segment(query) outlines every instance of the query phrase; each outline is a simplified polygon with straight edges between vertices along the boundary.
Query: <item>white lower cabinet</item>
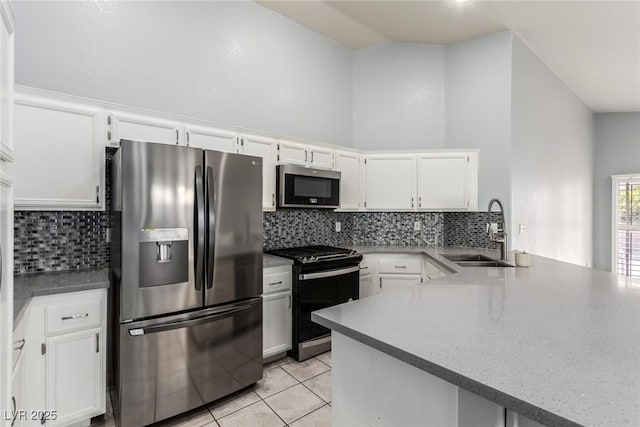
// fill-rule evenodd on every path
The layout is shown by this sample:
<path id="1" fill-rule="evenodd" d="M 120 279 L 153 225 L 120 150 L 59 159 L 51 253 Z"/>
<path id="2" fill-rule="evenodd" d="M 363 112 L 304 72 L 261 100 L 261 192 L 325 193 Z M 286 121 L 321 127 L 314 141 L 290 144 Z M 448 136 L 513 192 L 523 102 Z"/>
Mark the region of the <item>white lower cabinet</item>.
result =
<path id="1" fill-rule="evenodd" d="M 359 299 L 364 298 L 372 295 L 372 288 L 373 284 L 372 279 L 372 274 L 360 274 L 359 281 Z"/>
<path id="2" fill-rule="evenodd" d="M 421 282 L 422 278 L 420 274 L 384 274 L 380 273 L 379 276 L 379 282 L 380 292 L 384 292 L 402 288 L 409 287 Z"/>
<path id="3" fill-rule="evenodd" d="M 91 418 L 104 413 L 106 408 L 106 289 L 101 289 L 37 297 L 33 299 L 28 310 L 29 317 L 25 339 L 24 355 L 24 397 L 21 409 L 26 410 L 29 418 L 23 425 L 65 426 L 78 423 L 86 423 Z M 31 420 L 33 408 L 39 410 L 44 419 Z"/>
<path id="4" fill-rule="evenodd" d="M 292 347 L 292 267 L 288 265 L 265 268 L 263 274 L 263 358 L 265 359 L 285 352 Z"/>
<path id="5" fill-rule="evenodd" d="M 46 400 L 49 408 L 55 408 L 57 412 L 57 417 L 49 422 L 49 426 L 61 426 L 90 418 L 104 410 L 105 388 L 103 369 L 103 327 L 47 338 L 46 389 Z"/>
<path id="6" fill-rule="evenodd" d="M 411 286 L 429 280 L 435 279 L 446 275 L 436 265 L 428 261 L 428 256 L 424 254 L 382 253 L 364 255 L 360 265 L 360 299 L 384 292 Z"/>
<path id="7" fill-rule="evenodd" d="M 292 296 L 290 291 L 286 292 L 263 296 L 263 358 L 267 358 L 291 349 L 292 335 L 291 337 L 292 317 Z"/>

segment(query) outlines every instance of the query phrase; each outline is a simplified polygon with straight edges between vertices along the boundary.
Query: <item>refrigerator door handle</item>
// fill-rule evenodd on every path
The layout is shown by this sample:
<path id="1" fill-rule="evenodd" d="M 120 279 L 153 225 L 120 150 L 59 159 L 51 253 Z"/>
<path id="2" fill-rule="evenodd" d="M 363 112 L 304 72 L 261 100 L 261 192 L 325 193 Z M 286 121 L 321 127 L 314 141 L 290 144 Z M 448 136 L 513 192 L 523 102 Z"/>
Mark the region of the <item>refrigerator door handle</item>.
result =
<path id="1" fill-rule="evenodd" d="M 237 306 L 227 309 L 221 310 L 215 313 L 191 319 L 173 322 L 142 328 L 133 328 L 128 330 L 128 334 L 133 337 L 183 328 L 190 327 L 202 324 L 207 323 L 213 320 L 218 320 L 226 318 L 248 309 L 254 306 L 257 302 L 253 301 L 241 306 Z"/>
<path id="2" fill-rule="evenodd" d="M 207 276 L 207 285 L 206 283 L 207 290 L 213 288 L 215 244 L 216 209 L 216 196 L 214 188 L 214 172 L 212 166 L 207 166 L 206 175 L 207 199 L 208 245 Z"/>
<path id="3" fill-rule="evenodd" d="M 205 225 L 205 213 L 204 198 L 203 177 L 202 166 L 196 166 L 195 171 L 195 196 L 194 223 L 196 231 L 194 238 L 194 256 L 195 288 L 198 291 L 202 289 L 204 255 Z"/>

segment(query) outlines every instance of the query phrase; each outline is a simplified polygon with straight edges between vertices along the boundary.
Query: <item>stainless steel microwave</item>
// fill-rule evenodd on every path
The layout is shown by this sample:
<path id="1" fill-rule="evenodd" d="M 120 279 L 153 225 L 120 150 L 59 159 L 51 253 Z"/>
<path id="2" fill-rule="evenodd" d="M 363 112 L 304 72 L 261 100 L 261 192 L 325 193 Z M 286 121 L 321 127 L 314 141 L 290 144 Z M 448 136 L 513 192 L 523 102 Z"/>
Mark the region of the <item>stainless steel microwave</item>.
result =
<path id="1" fill-rule="evenodd" d="M 333 171 L 309 168 L 292 165 L 279 165 L 277 168 L 277 191 L 278 207 L 289 208 L 320 208 L 335 209 L 340 206 L 340 183 L 341 173 L 337 171 Z"/>

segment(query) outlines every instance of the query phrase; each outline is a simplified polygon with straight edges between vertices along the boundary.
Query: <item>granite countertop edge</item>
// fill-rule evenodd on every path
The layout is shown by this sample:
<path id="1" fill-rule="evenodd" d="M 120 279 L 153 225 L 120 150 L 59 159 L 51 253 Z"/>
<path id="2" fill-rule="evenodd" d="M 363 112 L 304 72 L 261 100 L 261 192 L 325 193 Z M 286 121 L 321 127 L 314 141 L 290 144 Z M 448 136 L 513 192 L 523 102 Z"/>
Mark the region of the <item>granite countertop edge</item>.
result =
<path id="1" fill-rule="evenodd" d="M 14 276 L 14 297 L 13 324 L 14 330 L 26 312 L 33 298 L 35 297 L 90 290 L 109 288 L 110 284 L 108 276 L 108 270 L 105 268 L 87 269 L 49 272 L 20 274 Z"/>

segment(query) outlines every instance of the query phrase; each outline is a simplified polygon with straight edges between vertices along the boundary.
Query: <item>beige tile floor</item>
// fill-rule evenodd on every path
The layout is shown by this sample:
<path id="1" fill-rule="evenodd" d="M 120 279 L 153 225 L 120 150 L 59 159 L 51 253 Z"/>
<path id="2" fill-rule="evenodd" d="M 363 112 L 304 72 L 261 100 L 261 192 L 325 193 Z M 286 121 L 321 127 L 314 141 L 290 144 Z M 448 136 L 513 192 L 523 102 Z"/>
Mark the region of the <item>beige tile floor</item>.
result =
<path id="1" fill-rule="evenodd" d="M 331 351 L 302 362 L 287 358 L 265 365 L 263 379 L 253 386 L 221 400 L 154 425 L 158 427 L 217 427 L 278 427 L 282 426 L 303 427 L 322 427 L 331 425 Z M 94 420 L 91 427 L 115 427 L 109 400 L 107 413 L 103 418 Z"/>

